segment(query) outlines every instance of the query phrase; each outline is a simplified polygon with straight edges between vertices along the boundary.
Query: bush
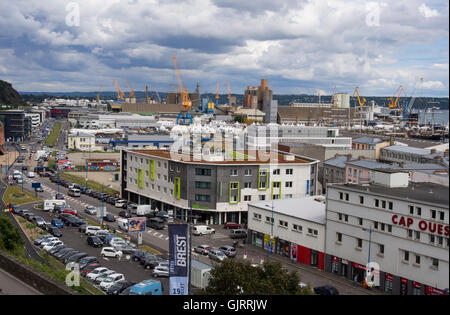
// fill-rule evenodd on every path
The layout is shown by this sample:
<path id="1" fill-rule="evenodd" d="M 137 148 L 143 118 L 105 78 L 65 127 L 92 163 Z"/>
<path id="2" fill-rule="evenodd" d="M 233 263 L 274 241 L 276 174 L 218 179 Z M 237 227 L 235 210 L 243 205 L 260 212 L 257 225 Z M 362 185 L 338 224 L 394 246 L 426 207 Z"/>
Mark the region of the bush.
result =
<path id="1" fill-rule="evenodd" d="M 18 228 L 13 224 L 11 219 L 0 215 L 0 249 L 11 253 L 16 251 L 24 245 L 24 241 Z"/>

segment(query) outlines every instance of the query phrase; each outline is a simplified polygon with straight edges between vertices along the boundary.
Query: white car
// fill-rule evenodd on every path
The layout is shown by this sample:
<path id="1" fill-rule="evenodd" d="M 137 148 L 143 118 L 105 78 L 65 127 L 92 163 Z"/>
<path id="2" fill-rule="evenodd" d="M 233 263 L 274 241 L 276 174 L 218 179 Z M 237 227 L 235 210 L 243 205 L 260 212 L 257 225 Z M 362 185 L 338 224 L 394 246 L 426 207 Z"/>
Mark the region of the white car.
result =
<path id="1" fill-rule="evenodd" d="M 115 203 L 115 207 L 120 208 L 124 207 L 122 206 L 127 202 L 124 200 L 117 200 Z"/>
<path id="2" fill-rule="evenodd" d="M 101 228 L 100 226 L 87 226 L 85 232 L 85 234 L 90 235 L 95 235 L 95 232 L 102 229 Z"/>
<path id="3" fill-rule="evenodd" d="M 110 287 L 119 281 L 124 280 L 125 280 L 125 278 L 123 274 L 115 273 L 106 277 L 100 284 L 100 289 L 105 291 Z"/>
<path id="4" fill-rule="evenodd" d="M 55 237 L 51 237 L 47 239 L 40 244 L 40 245 L 42 248 L 46 245 L 50 243 L 55 241 L 59 241 L 59 238 Z"/>
<path id="5" fill-rule="evenodd" d="M 106 230 L 101 229 L 96 231 L 92 234 L 94 235 L 97 236 L 108 235 L 106 234 L 111 234 L 111 232 L 107 230 Z"/>
<path id="6" fill-rule="evenodd" d="M 120 251 L 118 251 L 112 247 L 103 247 L 101 252 L 101 256 L 104 257 L 111 257 L 118 258 L 122 256 L 122 252 Z"/>
<path id="7" fill-rule="evenodd" d="M 114 247 L 118 245 L 125 245 L 127 244 L 125 240 L 119 237 L 115 237 L 111 239 L 109 243 L 110 246 Z"/>
<path id="8" fill-rule="evenodd" d="M 86 278 L 89 280 L 93 281 L 100 275 L 108 271 L 110 269 L 103 267 L 99 267 L 95 269 L 94 270 L 87 274 Z"/>
<path id="9" fill-rule="evenodd" d="M 170 267 L 161 265 L 162 266 L 156 266 L 153 271 L 152 275 L 154 276 L 152 277 L 168 277 L 169 275 L 169 268 Z"/>
<path id="10" fill-rule="evenodd" d="M 61 241 L 53 241 L 55 242 L 51 242 L 44 246 L 43 249 L 44 250 L 48 252 L 50 250 L 54 247 L 59 245 L 63 245 L 65 244 Z"/>

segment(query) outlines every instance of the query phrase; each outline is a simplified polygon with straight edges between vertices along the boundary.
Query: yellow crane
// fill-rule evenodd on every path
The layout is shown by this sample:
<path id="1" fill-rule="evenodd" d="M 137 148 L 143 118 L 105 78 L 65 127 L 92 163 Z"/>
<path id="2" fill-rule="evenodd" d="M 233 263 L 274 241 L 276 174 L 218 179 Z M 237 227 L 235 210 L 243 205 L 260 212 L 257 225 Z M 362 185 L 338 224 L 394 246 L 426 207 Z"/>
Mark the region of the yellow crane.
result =
<path id="1" fill-rule="evenodd" d="M 128 81 L 128 79 L 126 79 L 126 83 L 128 88 L 129 94 L 129 98 L 132 99 L 130 98 L 135 98 L 134 92 L 130 87 Z"/>
<path id="2" fill-rule="evenodd" d="M 231 105 L 231 100 L 230 102 L 231 96 L 231 91 L 229 81 L 227 81 L 227 82 L 228 98 L 227 96 L 228 100 L 228 104 Z"/>
<path id="3" fill-rule="evenodd" d="M 362 101 L 359 95 L 358 88 L 359 87 L 356 87 L 353 95 L 352 97 L 353 99 L 356 93 L 358 101 L 360 107 L 364 105 L 366 103 L 366 99 L 364 98 L 362 98 Z"/>
<path id="4" fill-rule="evenodd" d="M 123 91 L 121 90 L 120 85 L 114 78 L 113 82 L 113 86 L 115 86 L 117 90 L 117 98 L 118 100 L 122 100 L 123 101 L 125 97 L 125 95 Z"/>
<path id="5" fill-rule="evenodd" d="M 97 95 L 97 101 L 99 104 L 100 100 L 100 93 L 102 89 L 102 85 L 101 83 L 99 90 L 99 91 Z"/>
<path id="6" fill-rule="evenodd" d="M 407 97 L 406 93 L 402 85 L 400 85 L 396 90 L 394 93 L 393 97 L 389 98 L 388 97 L 389 102 L 388 107 L 390 109 L 394 109 L 397 107 L 399 99 L 403 91 L 403 95 L 406 97 Z M 397 93 L 397 97 L 395 98 L 396 95 Z M 394 97 L 395 99 L 395 101 L 394 102 Z"/>
<path id="7" fill-rule="evenodd" d="M 217 82 L 216 94 L 215 99 L 216 97 L 216 106 L 218 105 L 219 95 L 219 79 Z"/>
<path id="8" fill-rule="evenodd" d="M 192 103 L 189 98 L 188 90 L 187 88 L 183 88 L 181 80 L 181 76 L 180 76 L 175 56 L 173 56 L 173 60 L 177 78 L 179 87 L 179 92 L 181 96 L 182 102 L 182 109 L 177 119 L 177 123 L 180 124 L 185 125 L 189 124 L 188 119 L 192 124 L 192 118 L 188 111 L 191 107 Z"/>

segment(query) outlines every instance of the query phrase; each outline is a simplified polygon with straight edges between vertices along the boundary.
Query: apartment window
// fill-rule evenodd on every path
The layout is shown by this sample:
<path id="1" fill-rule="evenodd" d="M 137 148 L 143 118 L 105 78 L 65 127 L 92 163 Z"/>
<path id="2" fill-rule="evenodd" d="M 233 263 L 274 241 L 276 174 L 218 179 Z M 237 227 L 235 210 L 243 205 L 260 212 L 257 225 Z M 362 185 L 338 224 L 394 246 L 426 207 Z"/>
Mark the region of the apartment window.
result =
<path id="1" fill-rule="evenodd" d="M 293 169 L 286 169 L 286 175 L 293 175 Z"/>
<path id="2" fill-rule="evenodd" d="M 384 245 L 383 244 L 379 244 L 378 249 L 379 249 L 378 253 L 382 255 L 384 254 Z"/>
<path id="3" fill-rule="evenodd" d="M 177 167 L 177 172 L 180 172 L 180 168 L 178 164 Z"/>
<path id="4" fill-rule="evenodd" d="M 152 190 L 156 189 L 155 188 L 154 184 L 152 184 Z"/>
<path id="5" fill-rule="evenodd" d="M 163 189 L 165 194 L 166 192 L 167 194 L 167 188 L 164 187 Z"/>
<path id="6" fill-rule="evenodd" d="M 430 210 L 431 212 L 431 217 L 432 219 L 436 219 L 436 210 Z"/>
<path id="7" fill-rule="evenodd" d="M 280 175 L 280 169 L 274 169 L 273 171 L 273 175 Z"/>
<path id="8" fill-rule="evenodd" d="M 285 187 L 287 188 L 289 188 L 293 187 L 293 183 L 291 182 L 285 182 Z"/>
<path id="9" fill-rule="evenodd" d="M 160 191 L 161 189 L 161 187 L 159 186 L 157 186 L 157 190 Z"/>
<path id="10" fill-rule="evenodd" d="M 167 163 L 165 161 L 164 166 L 164 168 L 167 169 Z"/>
<path id="11" fill-rule="evenodd" d="M 343 194 L 341 191 L 339 194 L 339 199 L 342 200 L 343 200 Z"/>
<path id="12" fill-rule="evenodd" d="M 444 220 L 445 216 L 445 213 L 440 211 L 439 214 L 439 218 L 440 220 Z"/>
<path id="13" fill-rule="evenodd" d="M 279 221 L 279 225 L 281 226 L 288 227 L 288 222 L 280 220 Z"/>
<path id="14" fill-rule="evenodd" d="M 378 229 L 378 222 L 374 222 L 374 229 Z"/>
<path id="15" fill-rule="evenodd" d="M 167 175 L 164 175 L 164 181 L 167 181 Z"/>
<path id="16" fill-rule="evenodd" d="M 170 165 L 169 170 L 172 171 L 173 171 L 173 165 Z M 200 175 L 198 174 L 197 174 L 195 175 Z"/>
<path id="17" fill-rule="evenodd" d="M 412 206 L 408 206 L 409 208 L 409 213 L 412 215 L 414 215 L 414 207 Z"/>
<path id="18" fill-rule="evenodd" d="M 273 187 L 276 188 L 280 188 L 280 182 L 273 182 Z"/>
<path id="19" fill-rule="evenodd" d="M 357 169 L 354 169 L 353 172 L 353 177 L 357 177 Z"/>
<path id="20" fill-rule="evenodd" d="M 211 169 L 197 168 L 196 169 L 196 175 L 203 176 L 211 176 Z"/>
<path id="21" fill-rule="evenodd" d="M 347 192 L 345 195 L 345 200 L 348 201 L 349 201 L 349 195 Z"/>
<path id="22" fill-rule="evenodd" d="M 274 194 L 273 197 L 274 200 L 280 199 L 280 195 L 278 194 Z"/>
<path id="23" fill-rule="evenodd" d="M 149 175 L 149 172 L 147 171 L 145 171 L 146 177 L 150 176 Z"/>
<path id="24" fill-rule="evenodd" d="M 201 189 L 210 189 L 211 187 L 211 183 L 209 182 L 204 182 L 196 181 L 195 183 L 195 187 Z"/>
<path id="25" fill-rule="evenodd" d="M 275 222 L 272 220 L 274 219 L 270 217 L 266 217 L 266 222 L 271 223 Z"/>
<path id="26" fill-rule="evenodd" d="M 358 218 L 359 225 L 361 225 L 362 227 L 363 223 L 363 219 L 362 218 Z"/>
<path id="27" fill-rule="evenodd" d="M 435 237 L 432 233 L 431 235 L 430 233 L 429 238 L 430 243 L 434 244 L 435 242 Z"/>
<path id="28" fill-rule="evenodd" d="M 341 222 L 343 215 L 342 213 L 338 213 L 338 218 Z"/>
<path id="29" fill-rule="evenodd" d="M 393 210 L 393 202 L 390 201 L 389 200 L 388 205 L 389 210 Z"/>
<path id="30" fill-rule="evenodd" d="M 238 170 L 236 169 L 231 169 L 230 172 L 230 176 L 238 176 Z"/>
<path id="31" fill-rule="evenodd" d="M 255 219 L 261 220 L 259 219 L 261 219 L 261 215 L 256 213 L 253 214 L 255 215 L 253 215 Z"/>
<path id="32" fill-rule="evenodd" d="M 415 231 L 415 238 L 416 240 L 420 240 L 420 232 L 419 231 Z"/>
<path id="33" fill-rule="evenodd" d="M 230 183 L 230 189 L 238 189 L 238 184 L 239 183 L 234 182 Z"/>
<path id="34" fill-rule="evenodd" d="M 141 163 L 143 163 L 143 158 L 140 159 Z"/>
<path id="35" fill-rule="evenodd" d="M 408 251 L 404 251 L 404 261 L 409 261 L 409 252 Z"/>
<path id="36" fill-rule="evenodd" d="M 251 188 L 251 182 L 244 182 L 244 188 Z"/>
<path id="37" fill-rule="evenodd" d="M 362 248 L 362 239 L 357 239 L 357 248 Z"/>
<path id="38" fill-rule="evenodd" d="M 379 207 L 379 200 L 377 199 L 375 199 L 375 207 Z"/>
<path id="39" fill-rule="evenodd" d="M 352 168 L 348 168 L 348 176 L 351 176 L 352 174 Z"/>
<path id="40" fill-rule="evenodd" d="M 360 204 L 364 204 L 364 197 L 363 196 L 359 196 L 359 198 Z"/>
<path id="41" fill-rule="evenodd" d="M 244 175 L 247 176 L 251 176 L 252 174 L 252 170 L 250 169 L 245 169 Z"/>
<path id="42" fill-rule="evenodd" d="M 292 194 L 286 194 L 285 197 L 285 199 L 291 199 L 292 198 Z"/>
<path id="43" fill-rule="evenodd" d="M 386 201 L 384 200 L 382 200 L 382 208 L 385 209 L 386 207 Z"/>
<path id="44" fill-rule="evenodd" d="M 264 195 L 259 195 L 259 200 L 262 201 L 266 200 L 266 196 Z"/>
<path id="45" fill-rule="evenodd" d="M 408 231 L 408 237 L 411 238 L 413 237 L 413 231 L 410 229 L 406 230 Z"/>
<path id="46" fill-rule="evenodd" d="M 197 201 L 206 202 L 210 202 L 210 195 L 202 195 L 196 194 L 195 196 L 195 200 Z"/>
<path id="47" fill-rule="evenodd" d="M 421 207 L 416 207 L 416 214 L 419 216 L 421 216 Z"/>
<path id="48" fill-rule="evenodd" d="M 392 230 L 392 225 L 387 225 L 388 229 L 388 233 L 389 231 L 391 234 Z"/>
<path id="49" fill-rule="evenodd" d="M 162 162 L 158 161 L 158 167 L 161 167 L 161 163 Z"/>
<path id="50" fill-rule="evenodd" d="M 293 225 L 293 230 L 298 231 L 296 232 L 301 232 L 302 230 L 302 226 L 301 226 L 294 224 Z"/>
<path id="51" fill-rule="evenodd" d="M 244 195 L 244 201 L 251 201 L 251 195 Z"/>
<path id="52" fill-rule="evenodd" d="M 336 233 L 337 235 L 337 242 L 340 242 L 341 244 L 342 240 L 342 233 Z"/>
<path id="53" fill-rule="evenodd" d="M 435 258 L 432 258 L 432 267 L 437 268 L 439 267 L 439 260 Z"/>
<path id="54" fill-rule="evenodd" d="M 443 244 L 443 237 L 439 236 L 437 237 L 438 241 L 438 245 L 442 246 Z"/>
<path id="55" fill-rule="evenodd" d="M 420 255 L 415 255 L 415 263 L 419 265 L 420 265 L 420 257 L 421 259 Z"/>
<path id="56" fill-rule="evenodd" d="M 344 218 L 345 222 L 348 222 L 348 215 L 345 215 Z"/>
<path id="57" fill-rule="evenodd" d="M 232 195 L 234 196 L 230 196 L 229 201 L 231 203 L 237 203 L 238 202 L 237 197 L 237 195 Z"/>
<path id="58" fill-rule="evenodd" d="M 385 224 L 383 223 L 381 223 L 381 230 L 384 231 L 385 229 Z"/>

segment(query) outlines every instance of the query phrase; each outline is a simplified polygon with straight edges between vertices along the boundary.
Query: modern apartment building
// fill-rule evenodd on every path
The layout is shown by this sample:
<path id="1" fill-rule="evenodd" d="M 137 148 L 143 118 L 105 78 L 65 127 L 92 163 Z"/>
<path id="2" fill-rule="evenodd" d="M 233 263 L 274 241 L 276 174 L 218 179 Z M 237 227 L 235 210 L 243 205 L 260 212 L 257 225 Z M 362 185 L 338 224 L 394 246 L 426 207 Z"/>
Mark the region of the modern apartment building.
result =
<path id="1" fill-rule="evenodd" d="M 173 210 L 174 215 L 178 218 L 184 219 L 192 207 L 194 215 L 201 221 L 213 224 L 220 224 L 230 221 L 241 223 L 247 223 L 248 202 L 257 201 L 294 198 L 317 194 L 317 165 L 318 161 L 280 152 L 272 152 L 273 157 L 278 160 L 268 160 L 258 157 L 252 158 L 248 152 L 249 156 L 242 154 L 242 160 L 229 160 L 217 158 L 208 160 L 194 161 L 192 155 L 182 155 L 174 156 L 174 153 L 167 150 L 121 150 L 121 170 L 122 198 L 141 204 L 151 204 L 153 208 L 161 210 Z M 237 157 L 241 153 L 234 152 L 232 156 Z"/>
<path id="2" fill-rule="evenodd" d="M 396 295 L 415 294 L 438 294 L 449 287 L 449 202 L 448 187 L 429 183 L 409 183 L 407 172 L 387 171 L 371 171 L 371 183 L 363 185 L 347 184 L 330 185 L 327 190 L 325 261 L 325 270 L 361 283 L 365 277 L 366 264 L 370 261 L 379 265 L 378 277 L 379 281 L 378 289 Z"/>

